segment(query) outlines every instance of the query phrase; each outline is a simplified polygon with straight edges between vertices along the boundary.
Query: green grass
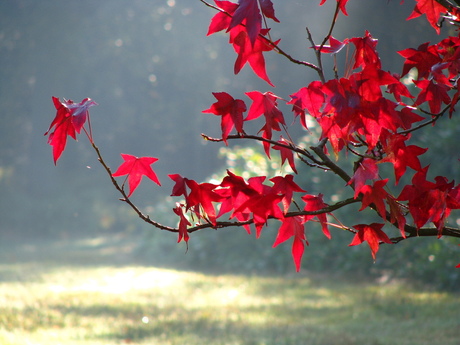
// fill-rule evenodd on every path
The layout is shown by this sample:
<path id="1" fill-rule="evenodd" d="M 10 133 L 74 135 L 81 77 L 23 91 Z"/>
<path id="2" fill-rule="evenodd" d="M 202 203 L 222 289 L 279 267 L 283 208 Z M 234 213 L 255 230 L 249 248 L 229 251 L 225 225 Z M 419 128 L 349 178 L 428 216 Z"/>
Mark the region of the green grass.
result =
<path id="1" fill-rule="evenodd" d="M 349 282 L 322 276 L 311 276 L 308 272 L 281 277 L 232 275 L 210 275 L 143 266 L 130 259 L 126 248 L 104 245 L 99 242 L 68 242 L 11 247 L 4 246 L 0 255 L 0 345 L 144 344 L 183 344 L 187 345 L 218 344 L 250 345 L 301 344 L 347 345 L 352 344 L 380 345 L 387 344 L 446 344 L 460 344 L 460 295 L 419 290 L 401 283 L 381 285 L 370 282 Z"/>

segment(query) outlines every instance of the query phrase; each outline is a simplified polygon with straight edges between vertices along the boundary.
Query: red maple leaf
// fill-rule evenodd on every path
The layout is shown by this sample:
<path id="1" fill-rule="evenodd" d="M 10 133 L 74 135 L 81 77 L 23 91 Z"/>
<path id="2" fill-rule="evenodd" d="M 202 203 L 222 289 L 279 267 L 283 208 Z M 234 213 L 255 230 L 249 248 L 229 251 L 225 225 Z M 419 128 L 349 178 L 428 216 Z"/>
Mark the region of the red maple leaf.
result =
<path id="1" fill-rule="evenodd" d="M 254 44 L 252 44 L 244 27 L 238 26 L 230 31 L 230 42 L 238 56 L 235 62 L 234 73 L 238 74 L 247 62 L 248 62 L 256 75 L 267 82 L 269 85 L 274 86 L 271 82 L 267 74 L 265 66 L 265 60 L 263 56 L 263 52 L 274 50 L 274 46 L 258 35 Z M 262 35 L 266 35 L 270 29 L 262 29 L 260 33 Z M 278 40 L 273 44 L 277 45 L 280 40 Z"/>
<path id="2" fill-rule="evenodd" d="M 301 123 L 305 129 L 308 129 L 306 123 L 306 118 L 305 108 L 313 117 L 318 118 L 321 114 L 321 109 L 324 103 L 325 99 L 324 94 L 322 90 L 322 83 L 319 81 L 312 81 L 307 87 L 303 87 L 294 94 L 290 95 L 291 99 L 287 104 L 293 104 L 292 110 L 296 116 L 300 116 L 301 120 Z"/>
<path id="3" fill-rule="evenodd" d="M 316 195 L 318 196 L 312 195 L 306 195 L 301 198 L 306 204 L 303 211 L 318 211 L 328 206 L 323 201 L 323 194 Z M 322 228 L 323 233 L 329 240 L 331 237 L 330 232 L 327 225 L 327 218 L 325 213 L 314 215 L 305 215 L 304 218 L 306 222 L 316 217 L 320 221 Z"/>
<path id="4" fill-rule="evenodd" d="M 355 58 L 355 62 L 353 68 L 354 70 L 360 66 L 364 68 L 366 65 L 370 65 L 377 69 L 381 69 L 381 64 L 380 59 L 376 50 L 376 46 L 379 40 L 373 38 L 366 29 L 364 37 L 355 37 L 348 40 L 356 46 Z"/>
<path id="5" fill-rule="evenodd" d="M 57 97 L 52 97 L 53 102 L 56 109 L 57 110 L 56 115 L 45 135 L 49 135 L 48 142 L 53 148 L 53 157 L 55 165 L 65 148 L 66 144 L 67 136 L 70 136 L 76 140 L 76 134 L 80 133 L 89 115 L 88 109 L 92 106 L 97 105 L 97 103 L 88 98 L 83 99 L 80 103 L 75 103 L 71 100 L 60 101 Z M 50 131 L 54 128 L 53 132 Z"/>
<path id="6" fill-rule="evenodd" d="M 371 250 L 372 256 L 375 261 L 376 255 L 379 249 L 380 241 L 385 243 L 392 244 L 392 243 L 388 236 L 381 230 L 384 225 L 385 224 L 373 223 L 369 225 L 365 224 L 359 224 L 352 226 L 358 230 L 349 246 L 353 246 L 358 245 L 367 240 L 369 246 Z"/>
<path id="7" fill-rule="evenodd" d="M 440 26 L 438 25 L 438 21 L 441 13 L 446 13 L 449 11 L 445 7 L 435 0 L 415 0 L 417 3 L 413 11 L 407 19 L 408 20 L 419 17 L 423 14 L 425 14 L 430 25 L 435 29 L 438 34 L 440 33 Z"/>
<path id="8" fill-rule="evenodd" d="M 411 94 L 408 89 L 403 83 L 398 80 L 400 80 L 400 75 L 395 73 L 393 73 L 393 77 L 399 81 L 397 83 L 388 84 L 387 89 L 387 93 L 393 94 L 395 100 L 401 104 L 402 104 L 401 100 L 401 96 L 407 97 L 410 98 L 415 98 Z"/>
<path id="9" fill-rule="evenodd" d="M 262 18 L 259 9 L 258 4 L 258 0 L 239 0 L 238 7 L 234 13 L 229 26 L 227 32 L 231 30 L 240 24 L 245 23 L 245 31 L 247 32 L 250 42 L 254 46 L 257 37 L 261 29 L 261 24 Z"/>
<path id="10" fill-rule="evenodd" d="M 331 36 L 330 35 L 329 40 L 330 45 L 323 45 L 322 47 L 319 45 L 315 45 L 316 50 L 320 49 L 320 52 L 325 53 L 336 54 L 348 43 L 348 39 L 343 42 L 340 41 Z"/>
<path id="11" fill-rule="evenodd" d="M 273 144 L 272 149 L 280 151 L 281 159 L 282 160 L 281 165 L 283 165 L 286 160 L 287 160 L 292 170 L 297 174 L 297 172 L 294 160 L 294 151 L 291 149 L 287 147 L 278 145 L 274 145 Z M 282 137 L 278 141 L 278 143 L 285 145 L 289 145 L 289 142 L 287 141 Z"/>
<path id="12" fill-rule="evenodd" d="M 263 114 L 265 117 L 265 125 L 261 129 L 264 138 L 268 139 L 272 139 L 272 130 L 281 131 L 280 124 L 285 125 L 284 116 L 277 106 L 277 99 L 282 99 L 271 92 L 262 93 L 258 91 L 252 91 L 245 94 L 254 102 L 251 105 L 246 118 L 245 121 L 256 119 Z M 264 142 L 265 151 L 268 157 L 270 157 L 269 153 L 270 143 Z"/>
<path id="13" fill-rule="evenodd" d="M 365 158 L 359 162 L 358 166 L 353 176 L 347 184 L 348 185 L 354 184 L 354 198 L 357 198 L 362 188 L 365 184 L 367 180 L 374 180 L 379 177 L 378 172 L 378 167 L 375 160 L 370 158 Z"/>
<path id="14" fill-rule="evenodd" d="M 436 47 L 432 45 L 430 47 L 429 42 L 420 45 L 417 49 L 410 48 L 397 52 L 406 59 L 403 66 L 402 76 L 404 76 L 413 68 L 417 68 L 418 74 L 418 79 L 427 78 L 431 71 L 432 66 L 442 61 L 441 57 L 439 55 Z"/>
<path id="15" fill-rule="evenodd" d="M 198 184 L 196 181 L 187 179 L 186 183 L 191 191 L 189 195 L 186 199 L 187 205 L 187 211 L 193 207 L 195 210 L 195 214 L 200 218 L 204 218 L 199 209 L 200 204 L 202 208 L 210 222 L 215 225 L 216 223 L 216 213 L 212 202 L 219 202 L 223 200 L 223 197 L 214 191 L 219 185 L 217 185 L 210 183 L 204 183 Z"/>
<path id="16" fill-rule="evenodd" d="M 186 184 L 187 178 L 185 178 L 178 174 L 169 174 L 168 177 L 170 177 L 175 183 L 174 188 L 173 186 L 172 192 L 170 196 L 179 196 L 184 195 L 184 198 L 187 198 L 188 194 Z"/>
<path id="17" fill-rule="evenodd" d="M 297 272 L 300 271 L 301 266 L 301 262 L 304 251 L 305 243 L 308 245 L 308 242 L 305 235 L 304 226 L 304 221 L 302 216 L 296 216 L 283 219 L 281 227 L 279 228 L 277 236 L 273 245 L 273 248 L 292 237 L 294 237 L 292 248 L 292 254 L 296 269 Z"/>
<path id="18" fill-rule="evenodd" d="M 218 12 L 211 20 L 210 26 L 209 26 L 207 35 L 210 35 L 228 28 L 232 19 L 232 16 L 238 7 L 238 4 L 228 1 L 223 1 L 215 0 L 216 5 L 222 10 L 222 12 Z"/>
<path id="19" fill-rule="evenodd" d="M 284 216 L 278 205 L 283 199 L 284 195 L 277 194 L 273 188 L 262 183 L 267 178 L 264 176 L 255 176 L 257 177 L 252 177 L 248 180 L 248 184 L 252 191 L 251 196 L 237 208 L 236 207 L 232 216 L 233 217 L 239 214 L 243 216 L 249 213 L 253 213 L 253 218 L 256 229 L 256 237 L 259 238 L 263 227 L 269 218 L 283 219 Z"/>
<path id="20" fill-rule="evenodd" d="M 403 208 L 399 202 L 392 196 L 390 195 L 389 194 L 386 200 L 389 206 L 390 220 L 392 224 L 396 224 L 400 230 L 402 238 L 406 238 L 406 235 L 404 230 L 406 222 L 405 215 Z"/>
<path id="21" fill-rule="evenodd" d="M 152 157 L 137 157 L 132 155 L 126 154 L 121 154 L 124 161 L 112 175 L 114 177 L 128 175 L 127 177 L 130 191 L 127 197 L 130 197 L 138 186 L 142 180 L 143 176 L 147 177 L 160 186 L 161 186 L 160 182 L 157 176 L 150 166 L 150 165 L 154 163 L 159 159 Z"/>
<path id="22" fill-rule="evenodd" d="M 237 99 L 235 100 L 232 96 L 225 92 L 213 92 L 214 96 L 218 101 L 212 104 L 210 108 L 201 112 L 206 113 L 211 113 L 220 116 L 222 116 L 221 120 L 222 138 L 227 145 L 227 138 L 232 129 L 235 127 L 238 133 L 244 133 L 243 128 L 243 112 L 247 111 L 246 105 L 243 100 Z"/>
<path id="23" fill-rule="evenodd" d="M 388 193 L 384 189 L 384 188 L 388 181 L 388 179 L 380 180 L 374 182 L 373 186 L 365 185 L 359 190 L 362 195 L 362 206 L 360 209 L 360 211 L 371 205 L 375 205 L 378 212 L 383 219 L 386 219 L 386 210 L 384 200 L 388 197 Z"/>
<path id="24" fill-rule="evenodd" d="M 338 5 L 340 9 L 344 15 L 348 16 L 348 14 L 346 10 L 346 5 L 348 1 L 349 0 L 336 0 Z M 321 0 L 320 5 L 320 6 L 324 4 L 327 0 Z"/>
<path id="25" fill-rule="evenodd" d="M 191 225 L 192 224 L 188 221 L 183 212 L 182 205 L 176 202 L 176 206 L 177 207 L 173 208 L 174 213 L 180 217 L 179 226 L 178 244 L 183 238 L 185 242 L 188 242 L 189 238 L 189 233 L 188 235 L 187 227 Z"/>
<path id="26" fill-rule="evenodd" d="M 447 105 L 452 101 L 451 100 L 447 92 L 450 88 L 443 84 L 436 83 L 432 80 L 420 80 L 418 81 L 414 80 L 415 85 L 423 90 L 420 92 L 414 105 L 417 106 L 425 102 L 428 102 L 431 113 L 438 114 L 441 110 L 441 101 Z"/>
<path id="27" fill-rule="evenodd" d="M 393 163 L 394 168 L 396 184 L 398 184 L 399 180 L 406 170 L 408 166 L 416 171 L 420 171 L 421 167 L 420 162 L 417 156 L 424 154 L 428 150 L 415 145 L 406 146 L 405 141 L 411 137 L 409 136 L 396 134 L 391 136 L 386 140 L 382 142 L 387 156 L 380 160 L 379 163 L 388 162 Z"/>
<path id="28" fill-rule="evenodd" d="M 307 192 L 304 190 L 294 182 L 294 176 L 289 174 L 285 176 L 275 176 L 269 180 L 274 184 L 271 190 L 275 193 L 283 195 L 282 204 L 283 204 L 284 212 L 288 212 L 290 205 L 292 201 L 293 193 L 296 192 Z"/>
<path id="29" fill-rule="evenodd" d="M 452 209 L 460 209 L 460 185 L 454 186 L 454 181 L 449 182 L 445 177 L 437 176 L 435 182 L 427 181 L 426 176 L 428 170 L 428 166 L 415 174 L 412 180 L 412 185 L 406 185 L 396 200 L 407 200 L 410 213 L 417 228 L 420 228 L 429 222 L 433 222 L 439 231 L 441 237 L 444 224 Z"/>

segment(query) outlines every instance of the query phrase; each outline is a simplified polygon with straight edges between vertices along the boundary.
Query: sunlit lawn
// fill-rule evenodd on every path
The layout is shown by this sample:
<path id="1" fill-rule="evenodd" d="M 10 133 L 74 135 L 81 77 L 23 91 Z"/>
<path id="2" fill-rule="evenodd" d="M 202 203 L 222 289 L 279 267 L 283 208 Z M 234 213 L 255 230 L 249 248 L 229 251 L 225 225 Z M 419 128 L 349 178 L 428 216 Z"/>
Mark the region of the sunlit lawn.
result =
<path id="1" fill-rule="evenodd" d="M 214 275 L 155 268 L 131 264 L 117 266 L 94 262 L 95 266 L 83 265 L 71 265 L 68 258 L 60 261 L 6 260 L 4 254 L 0 269 L 0 345 L 43 344 L 192 344 L 372 344 L 460 344 L 460 295 L 418 291 L 398 283 L 386 284 L 345 282 L 332 278 L 314 277 L 307 273 L 285 277 Z M 97 262 L 97 255 L 86 258 Z"/>

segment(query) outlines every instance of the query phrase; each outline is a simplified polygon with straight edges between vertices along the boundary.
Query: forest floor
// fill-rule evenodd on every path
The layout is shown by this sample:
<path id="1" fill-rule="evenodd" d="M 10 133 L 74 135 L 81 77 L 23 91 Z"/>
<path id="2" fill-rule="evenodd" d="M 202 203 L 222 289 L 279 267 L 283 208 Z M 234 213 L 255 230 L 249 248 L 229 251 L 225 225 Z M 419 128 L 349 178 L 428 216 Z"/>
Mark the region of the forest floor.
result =
<path id="1" fill-rule="evenodd" d="M 447 345 L 460 344 L 460 294 L 421 290 L 402 282 L 370 283 L 343 281 L 334 277 L 303 272 L 299 274 L 283 276 L 243 275 L 219 275 L 152 267 L 142 264 L 132 255 L 134 244 L 122 235 L 83 239 L 63 239 L 52 241 L 14 241 L 2 240 L 0 244 L 0 343 L 4 345 L 48 345 L 169 344 L 188 345 L 217 344 L 250 345 L 316 344 L 327 345 L 440 344 Z"/>

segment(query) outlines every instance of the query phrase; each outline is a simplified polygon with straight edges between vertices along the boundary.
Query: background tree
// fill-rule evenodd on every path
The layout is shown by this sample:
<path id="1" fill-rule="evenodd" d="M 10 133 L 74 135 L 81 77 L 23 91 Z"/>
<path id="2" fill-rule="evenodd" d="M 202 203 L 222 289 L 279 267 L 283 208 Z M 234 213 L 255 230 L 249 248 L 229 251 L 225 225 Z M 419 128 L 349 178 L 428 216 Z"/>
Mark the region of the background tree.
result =
<path id="1" fill-rule="evenodd" d="M 179 218 L 178 227 L 163 225 L 144 213 L 130 198 L 144 175 L 161 184 L 150 165 L 158 159 L 122 154 L 124 162 L 114 173 L 108 166 L 94 142 L 87 108 L 95 103 L 87 98 L 78 104 L 71 101 L 54 99 L 57 114 L 49 129 L 49 142 L 53 147 L 54 161 L 58 160 L 65 147 L 67 136 L 75 137 L 76 133 L 84 131 L 124 202 L 132 207 L 141 219 L 157 228 L 178 233 L 178 241 L 188 241 L 190 233 L 207 228 L 219 229 L 234 226 L 244 227 L 248 233 L 255 230 L 258 239 L 268 222 L 278 222 L 278 231 L 273 247 L 292 238 L 292 253 L 296 269 L 300 269 L 310 223 L 318 222 L 325 237 L 330 239 L 335 228 L 352 234 L 351 247 L 367 241 L 374 259 L 382 243 L 393 244 L 415 237 L 460 237 L 460 229 L 447 225 L 452 211 L 460 208 L 460 186 L 445 176 L 431 176 L 431 167 L 423 164 L 421 158 L 428 150 L 409 141 L 439 123 L 455 117 L 455 108 L 459 95 L 457 90 L 459 37 L 452 35 L 435 44 L 423 43 L 416 48 L 408 48 L 398 51 L 405 60 L 401 74 L 384 71 L 377 49 L 377 41 L 368 30 L 363 36 L 338 40 L 332 36 L 338 16 L 347 15 L 347 1 L 337 1 L 328 33 L 317 43 L 308 28 L 306 35 L 316 57 L 315 63 L 294 58 L 282 49 L 280 40 L 271 38 L 268 20 L 278 22 L 271 1 L 245 0 L 237 4 L 226 1 L 215 1 L 216 5 L 200 1 L 217 11 L 210 24 L 208 35 L 225 30 L 237 55 L 234 68 L 237 75 L 247 63 L 257 76 L 270 85 L 275 86 L 266 70 L 264 54 L 274 51 L 293 63 L 316 72 L 317 78 L 284 98 L 272 92 L 248 91 L 246 102 L 223 91 L 214 92 L 215 102 L 204 111 L 221 117 L 222 137 L 216 138 L 203 134 L 203 138 L 214 143 L 248 139 L 261 143 L 265 154 L 269 158 L 276 153 L 297 174 L 299 162 L 314 170 L 323 171 L 347 186 L 343 193 L 313 194 L 294 181 L 294 175 L 254 176 L 246 179 L 230 171 L 221 181 L 200 183 L 175 173 L 168 176 L 175 182 L 171 195 L 180 198 L 172 209 Z M 440 34 L 440 22 L 449 20 L 456 24 L 458 9 L 446 1 L 418 1 L 409 19 L 425 14 L 431 26 Z M 359 212 L 368 210 L 376 220 L 355 224 L 348 224 L 336 216 L 336 210 L 357 206 Z M 291 105 L 293 114 L 300 124 L 289 126 L 281 107 L 281 102 Z M 291 135 L 291 126 L 306 129 L 308 138 L 302 142 Z M 262 125 L 251 135 L 246 122 L 263 118 Z M 323 54 L 333 54 L 333 61 L 329 69 L 323 60 Z M 118 181 L 114 178 L 125 175 L 126 179 Z M 228 213 L 230 220 L 223 220 L 223 215 Z"/>

